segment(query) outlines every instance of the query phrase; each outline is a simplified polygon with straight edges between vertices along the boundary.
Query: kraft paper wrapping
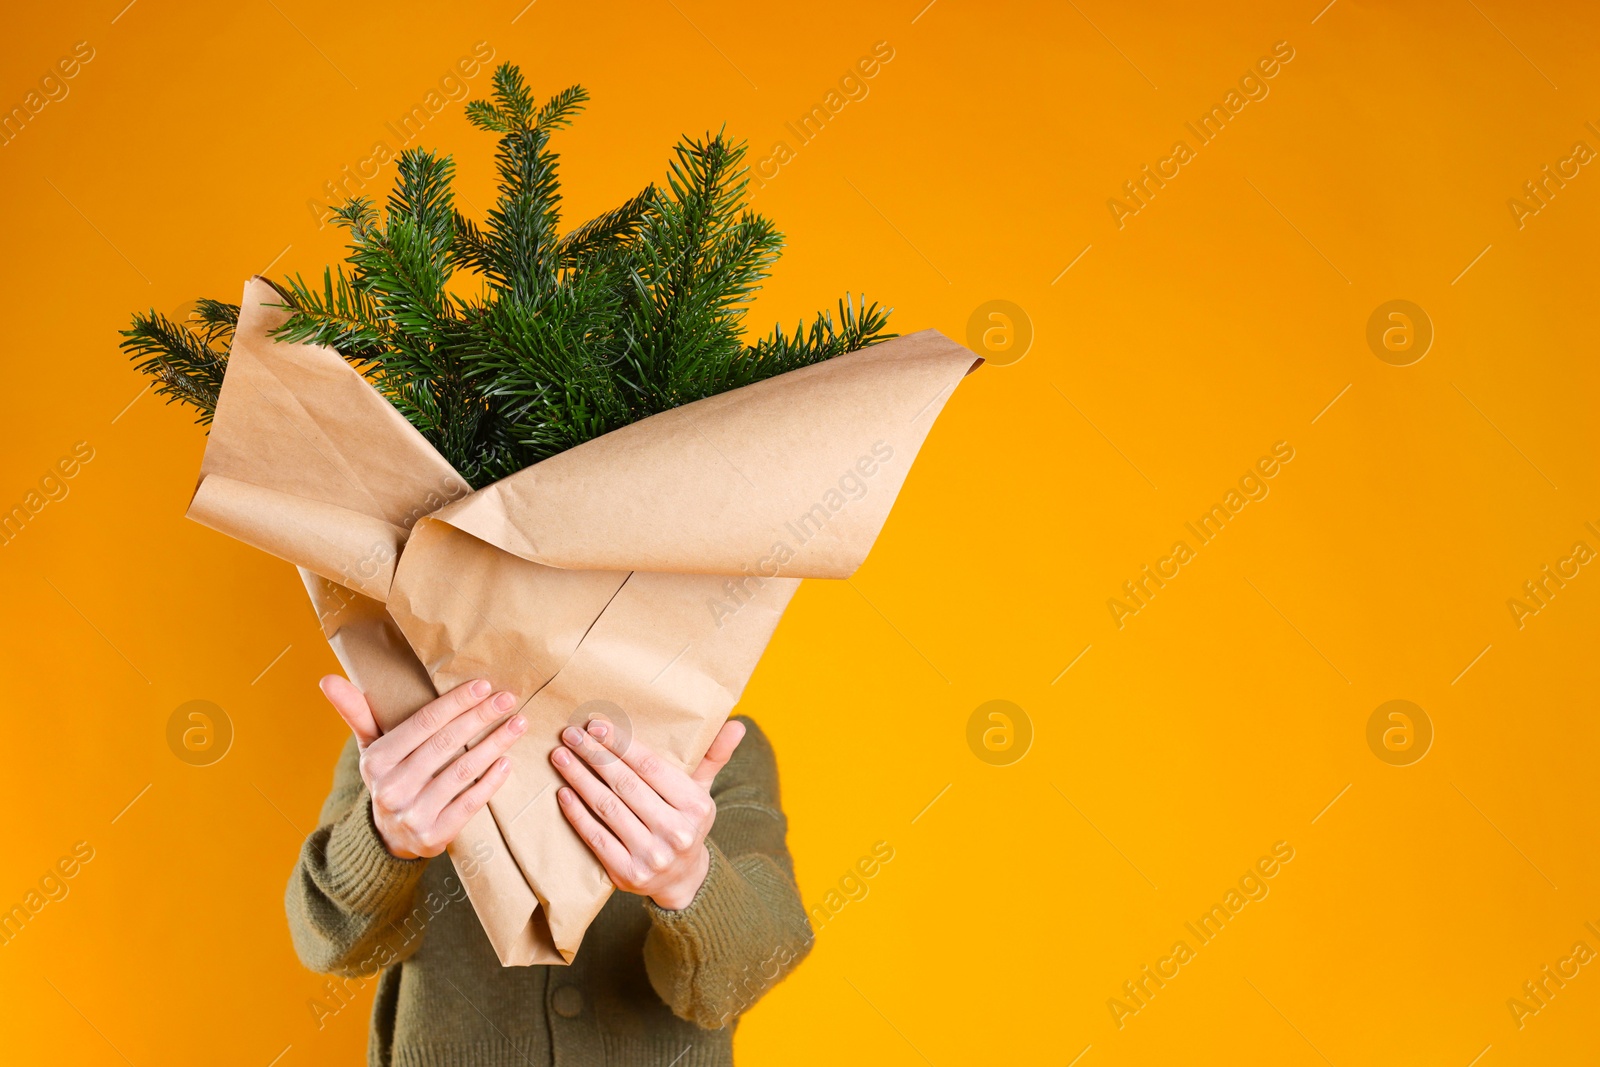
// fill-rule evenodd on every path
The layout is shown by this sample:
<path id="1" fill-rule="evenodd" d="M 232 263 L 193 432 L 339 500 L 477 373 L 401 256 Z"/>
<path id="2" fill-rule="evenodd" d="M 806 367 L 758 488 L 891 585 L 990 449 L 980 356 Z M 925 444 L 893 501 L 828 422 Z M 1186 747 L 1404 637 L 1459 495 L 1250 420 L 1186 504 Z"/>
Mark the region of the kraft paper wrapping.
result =
<path id="1" fill-rule="evenodd" d="M 569 450 L 476 492 L 341 355 L 327 347 L 273 342 L 269 333 L 288 317 L 277 290 L 259 277 L 246 283 L 237 331 L 188 517 L 296 564 L 338 660 L 387 731 L 438 694 L 477 676 L 517 695 L 530 729 L 510 751 L 512 775 L 449 850 L 501 964 L 569 963 L 613 886 L 556 806 L 557 775 L 548 760 L 562 727 L 599 712 L 685 770 L 696 764 L 733 708 L 802 577 L 845 578 L 863 563 L 938 412 L 979 358 L 934 330 L 923 331 L 659 414 Z"/>

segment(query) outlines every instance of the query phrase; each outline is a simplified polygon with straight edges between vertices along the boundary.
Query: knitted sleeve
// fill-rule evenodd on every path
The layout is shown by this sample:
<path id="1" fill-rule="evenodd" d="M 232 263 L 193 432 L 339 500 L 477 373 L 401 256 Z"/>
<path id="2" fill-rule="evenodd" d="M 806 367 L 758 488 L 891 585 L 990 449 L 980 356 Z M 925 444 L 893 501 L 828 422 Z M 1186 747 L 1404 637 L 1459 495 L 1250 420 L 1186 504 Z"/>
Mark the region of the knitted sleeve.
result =
<path id="1" fill-rule="evenodd" d="M 688 906 L 672 912 L 645 900 L 652 923 L 644 948 L 646 969 L 653 988 L 676 1015 L 709 1030 L 726 1027 L 782 978 L 808 953 L 813 937 L 785 841 L 786 821 L 780 805 L 776 762 L 768 739 L 749 718 L 740 717 L 748 733 L 713 783 L 712 794 L 718 809 L 707 843 L 711 863 L 704 883 Z"/>
<path id="2" fill-rule="evenodd" d="M 286 889 L 286 907 L 293 944 L 303 964 L 316 972 L 366 976 L 409 955 L 421 944 L 415 938 L 397 950 L 390 945 L 393 924 L 411 912 L 413 896 L 428 859 L 398 859 L 389 852 L 372 821 L 370 798 L 359 772 L 358 750 L 353 736 L 340 754 L 331 791 L 320 814 L 320 824 L 306 839 Z"/>

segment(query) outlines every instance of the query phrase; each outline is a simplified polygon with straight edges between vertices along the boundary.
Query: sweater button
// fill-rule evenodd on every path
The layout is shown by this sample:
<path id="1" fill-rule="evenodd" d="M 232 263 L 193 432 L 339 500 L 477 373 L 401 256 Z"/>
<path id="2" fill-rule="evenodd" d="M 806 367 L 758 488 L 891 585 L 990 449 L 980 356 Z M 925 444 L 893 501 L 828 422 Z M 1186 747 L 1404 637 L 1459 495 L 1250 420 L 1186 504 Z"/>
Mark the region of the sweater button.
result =
<path id="1" fill-rule="evenodd" d="M 556 1013 L 564 1018 L 572 1019 L 578 1016 L 582 1012 L 584 999 L 581 990 L 575 985 L 564 985 L 557 988 L 552 995 L 552 1005 Z"/>

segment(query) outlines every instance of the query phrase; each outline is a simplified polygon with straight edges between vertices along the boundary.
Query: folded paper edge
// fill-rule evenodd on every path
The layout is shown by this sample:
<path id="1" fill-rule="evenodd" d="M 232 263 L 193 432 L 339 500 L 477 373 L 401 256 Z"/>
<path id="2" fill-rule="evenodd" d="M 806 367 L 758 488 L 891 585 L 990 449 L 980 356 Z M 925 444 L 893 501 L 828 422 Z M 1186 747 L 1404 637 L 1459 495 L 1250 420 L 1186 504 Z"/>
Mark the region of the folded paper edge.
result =
<path id="1" fill-rule="evenodd" d="M 642 438 L 647 452 L 671 453 L 681 441 L 706 437 L 694 413 L 719 413 L 775 391 L 802 388 L 801 380 L 849 374 L 855 367 L 912 363 L 937 366 L 940 360 L 951 361 L 948 382 L 911 420 L 919 423 L 931 409 L 932 415 L 910 449 L 912 461 L 920 452 L 926 436 L 961 382 L 986 361 L 937 329 L 928 328 L 664 411 L 617 429 L 515 472 L 426 516 L 534 563 L 570 570 L 635 570 L 657 572 L 738 575 L 743 564 L 760 557 L 751 545 L 725 559 L 687 558 L 642 558 L 638 551 L 611 554 L 540 549 L 541 533 L 516 520 L 517 497 L 538 497 L 535 485 L 554 472 L 586 486 L 602 484 L 613 454 L 629 456 Z M 810 559 L 784 568 L 785 577 L 843 579 L 859 570 L 879 536 L 902 486 L 897 482 L 882 515 L 868 533 L 839 554 Z M 612 483 L 611 495 L 640 496 L 639 489 Z M 712 449 L 748 483 L 751 479 L 713 444 Z M 666 430 L 660 440 L 651 440 L 651 433 Z M 759 482 L 761 470 L 751 471 Z"/>

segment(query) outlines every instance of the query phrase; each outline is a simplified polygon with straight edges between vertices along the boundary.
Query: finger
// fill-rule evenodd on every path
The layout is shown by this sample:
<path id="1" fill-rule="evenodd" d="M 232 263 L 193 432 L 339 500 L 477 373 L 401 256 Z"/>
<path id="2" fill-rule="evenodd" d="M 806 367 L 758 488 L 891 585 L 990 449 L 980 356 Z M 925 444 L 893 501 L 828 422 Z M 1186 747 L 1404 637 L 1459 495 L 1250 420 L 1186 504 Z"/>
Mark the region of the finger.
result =
<path id="1" fill-rule="evenodd" d="M 472 786 L 461 793 L 441 812 L 435 824 L 436 831 L 445 842 L 453 842 L 470 819 L 498 790 L 509 779 L 510 760 L 502 757 L 494 762 Z"/>
<path id="2" fill-rule="evenodd" d="M 473 706 L 447 723 L 430 737 L 418 744 L 412 752 L 391 769 L 386 781 L 414 794 L 424 789 L 433 778 L 472 743 L 474 738 L 485 734 L 500 723 L 515 705 L 516 699 L 511 693 L 502 692 Z"/>
<path id="3" fill-rule="evenodd" d="M 709 789 L 715 776 L 727 763 L 746 734 L 746 726 L 735 720 L 729 720 L 721 728 L 699 764 L 690 777 L 704 788 Z"/>
<path id="4" fill-rule="evenodd" d="M 563 742 L 586 761 L 599 777 L 653 833 L 664 836 L 666 832 L 681 825 L 671 805 L 647 782 L 613 750 L 600 743 L 600 738 L 615 736 L 615 731 L 601 719 L 590 722 L 588 732 L 569 726 L 562 734 Z"/>
<path id="5" fill-rule="evenodd" d="M 329 674 L 320 680 L 319 687 L 341 717 L 352 730 L 357 740 L 359 748 L 363 750 L 381 735 L 369 705 L 362 691 L 342 676 Z"/>
<path id="6" fill-rule="evenodd" d="M 527 727 L 526 719 L 521 713 L 513 716 L 488 736 L 459 756 L 439 773 L 419 794 L 415 807 L 420 817 L 426 819 L 443 810 L 457 796 L 469 789 L 480 776 L 522 736 Z"/>
<path id="7" fill-rule="evenodd" d="M 460 685 L 426 704 L 384 737 L 383 759 L 389 767 L 395 766 L 442 727 L 489 695 L 490 685 L 487 681 L 479 679 Z"/>
<path id="8" fill-rule="evenodd" d="M 626 744 L 612 723 L 596 718 L 587 725 L 588 733 L 602 743 L 608 752 L 613 753 L 671 808 L 684 811 L 698 804 L 705 796 L 705 790 L 694 783 L 688 774 L 664 760 L 651 748 L 636 738 L 628 739 Z M 612 780 L 613 790 L 623 793 Z M 617 761 L 613 760 L 608 763 L 614 766 Z"/>
<path id="9" fill-rule="evenodd" d="M 606 827 L 600 823 L 572 789 L 564 787 L 557 792 L 558 804 L 571 825 L 601 863 L 614 884 L 621 885 L 629 882 L 632 876 L 633 856 Z"/>
<path id="10" fill-rule="evenodd" d="M 552 753 L 551 758 L 558 771 L 595 815 L 607 825 L 631 854 L 644 855 L 652 851 L 652 839 L 650 833 L 637 816 L 608 786 L 597 777 L 586 763 L 564 746 L 558 746 Z"/>

